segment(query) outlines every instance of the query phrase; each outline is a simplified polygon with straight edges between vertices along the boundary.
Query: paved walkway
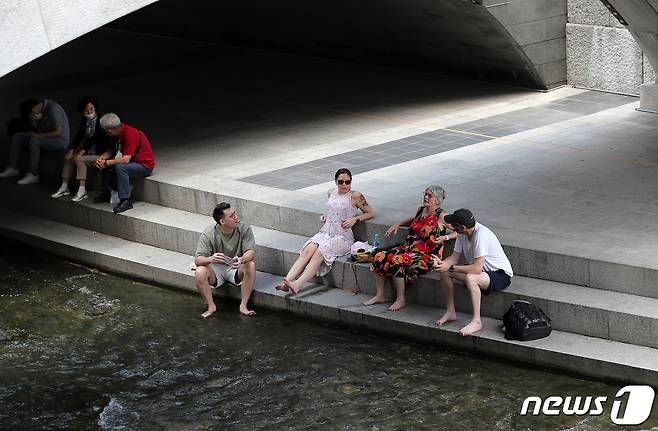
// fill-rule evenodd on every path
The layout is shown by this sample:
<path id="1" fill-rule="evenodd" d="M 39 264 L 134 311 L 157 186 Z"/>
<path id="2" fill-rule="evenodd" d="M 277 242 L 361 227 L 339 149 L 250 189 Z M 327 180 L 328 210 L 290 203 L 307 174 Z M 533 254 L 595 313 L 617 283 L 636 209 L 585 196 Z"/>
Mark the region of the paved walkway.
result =
<path id="1" fill-rule="evenodd" d="M 222 193 L 273 200 L 283 203 L 306 201 L 311 209 L 320 208 L 336 168 L 349 163 L 356 173 L 354 187 L 367 195 L 383 224 L 415 211 L 425 185 L 437 182 L 447 189 L 446 209 L 471 208 L 479 220 L 493 228 L 507 244 L 658 268 L 658 116 L 635 111 L 639 99 L 566 87 L 546 93 L 397 69 L 146 37 L 102 30 L 75 42 L 10 76 L 0 79 L 0 91 L 5 95 L 0 114 L 7 117 L 30 87 L 71 107 L 79 94 L 94 93 L 104 104 L 102 111 L 115 110 L 125 121 L 141 128 L 152 138 L 158 162 L 155 179 L 210 186 Z M 102 44 L 123 54 L 120 62 L 109 67 L 102 56 L 76 59 L 76 54 Z M 95 72 L 68 74 L 61 71 L 64 64 L 68 70 L 90 70 Z"/>

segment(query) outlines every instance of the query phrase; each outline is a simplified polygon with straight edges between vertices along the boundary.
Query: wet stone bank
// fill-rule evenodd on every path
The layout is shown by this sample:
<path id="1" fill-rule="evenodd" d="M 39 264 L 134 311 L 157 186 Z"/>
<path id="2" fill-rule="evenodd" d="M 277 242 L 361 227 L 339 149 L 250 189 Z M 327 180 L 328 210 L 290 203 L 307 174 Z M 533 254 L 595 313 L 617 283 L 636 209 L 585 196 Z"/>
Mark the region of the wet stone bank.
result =
<path id="1" fill-rule="evenodd" d="M 619 386 L 518 366 L 491 359 L 418 346 L 396 340 L 354 333 L 258 308 L 257 318 L 240 317 L 235 303 L 222 303 L 217 317 L 201 321 L 202 303 L 195 295 L 165 289 L 107 275 L 5 239 L 0 246 L 0 429 L 149 430 L 261 429 L 398 430 L 595 430 L 616 429 L 608 415 L 572 417 L 519 416 L 525 397 L 605 395 L 612 399 Z M 654 410 L 651 418 L 640 429 L 658 428 L 658 413 Z"/>

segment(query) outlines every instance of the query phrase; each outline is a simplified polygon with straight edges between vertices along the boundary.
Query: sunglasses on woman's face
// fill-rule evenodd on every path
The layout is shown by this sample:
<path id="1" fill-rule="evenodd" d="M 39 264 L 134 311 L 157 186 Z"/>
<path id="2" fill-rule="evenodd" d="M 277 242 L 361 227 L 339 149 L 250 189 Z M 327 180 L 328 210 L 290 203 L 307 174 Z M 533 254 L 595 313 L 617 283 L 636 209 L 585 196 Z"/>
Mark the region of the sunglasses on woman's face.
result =
<path id="1" fill-rule="evenodd" d="M 350 185 L 352 181 L 353 180 L 336 180 L 337 184 L 342 185 Z"/>

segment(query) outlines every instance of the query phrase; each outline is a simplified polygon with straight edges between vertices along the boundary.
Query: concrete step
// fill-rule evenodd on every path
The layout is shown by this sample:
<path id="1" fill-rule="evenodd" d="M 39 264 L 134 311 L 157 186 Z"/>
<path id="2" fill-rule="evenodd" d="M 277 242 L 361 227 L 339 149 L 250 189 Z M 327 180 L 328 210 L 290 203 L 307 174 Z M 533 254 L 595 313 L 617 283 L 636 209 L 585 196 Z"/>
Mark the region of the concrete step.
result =
<path id="1" fill-rule="evenodd" d="M 359 305 L 368 296 L 316 285 L 310 286 L 295 296 L 286 295 L 270 288 L 279 277 L 259 271 L 253 297 L 255 307 L 286 310 L 301 316 L 362 330 L 374 331 L 391 336 L 401 337 L 432 345 L 444 345 L 468 351 L 516 360 L 537 366 L 561 369 L 597 378 L 609 379 L 613 376 L 620 381 L 642 384 L 658 385 L 658 349 L 607 340 L 555 330 L 548 338 L 528 342 L 506 341 L 500 329 L 501 321 L 489 318 L 482 319 L 486 329 L 472 337 L 459 337 L 458 330 L 469 317 L 460 313 L 460 321 L 442 328 L 435 326 L 434 321 L 444 311 L 433 307 L 411 305 L 396 313 L 387 312 L 384 306 L 363 307 Z M 0 209 L 0 233 L 78 262 L 112 272 L 179 289 L 194 291 L 193 274 L 189 269 L 189 255 L 162 249 L 24 214 Z M 216 295 L 239 298 L 239 290 L 232 285 L 217 289 Z"/>
<path id="2" fill-rule="evenodd" d="M 499 319 L 514 299 L 528 300 L 543 308 L 552 319 L 555 329 L 601 338 L 658 348 L 658 299 L 649 298 L 530 278 L 516 276 L 508 290 L 483 298 L 482 315 Z M 46 191 L 36 188 L 16 207 L 37 216 L 47 213 L 50 219 L 98 232 L 185 254 L 191 263 L 200 232 L 212 222 L 211 217 L 137 201 L 134 209 L 118 216 L 113 214 L 107 204 L 99 205 L 84 201 L 76 205 L 65 199 L 51 199 L 43 195 Z M 253 226 L 259 270 L 281 276 L 286 274 L 307 238 L 299 235 Z M 333 287 L 352 288 L 366 295 L 374 295 L 376 287 L 368 265 L 351 264 L 342 259 L 336 262 L 332 271 L 324 277 L 316 279 L 315 283 Z M 436 273 L 421 276 L 415 285 L 408 287 L 406 296 L 408 303 L 428 306 L 445 305 Z M 455 293 L 457 310 L 470 311 L 471 307 L 466 291 L 458 286 Z M 386 287 L 388 298 L 394 297 L 391 285 Z"/>
<path id="3" fill-rule="evenodd" d="M 491 227 L 497 232 L 516 274 L 541 279 L 617 292 L 658 298 L 658 263 L 647 259 L 635 250 L 617 251 L 605 238 L 590 238 L 587 250 L 572 241 L 567 241 L 555 235 L 541 235 Z M 200 214 L 210 214 L 216 203 L 226 201 L 238 209 L 242 219 L 254 225 L 309 237 L 316 233 L 319 227 L 318 217 L 324 210 L 324 196 L 313 196 L 300 192 L 295 193 L 229 180 L 224 180 L 201 173 L 195 176 L 186 172 L 179 175 L 169 173 L 161 180 L 157 175 L 147 179 L 136 187 L 135 196 L 144 201 Z M 402 243 L 406 235 L 406 229 L 401 229 L 395 237 L 387 238 L 382 235 L 390 225 L 409 216 L 408 212 L 387 208 L 380 208 L 375 205 L 376 219 L 363 223 L 359 223 L 354 227 L 355 237 L 359 240 L 372 242 L 372 238 L 376 232 L 385 240 L 384 246 Z"/>

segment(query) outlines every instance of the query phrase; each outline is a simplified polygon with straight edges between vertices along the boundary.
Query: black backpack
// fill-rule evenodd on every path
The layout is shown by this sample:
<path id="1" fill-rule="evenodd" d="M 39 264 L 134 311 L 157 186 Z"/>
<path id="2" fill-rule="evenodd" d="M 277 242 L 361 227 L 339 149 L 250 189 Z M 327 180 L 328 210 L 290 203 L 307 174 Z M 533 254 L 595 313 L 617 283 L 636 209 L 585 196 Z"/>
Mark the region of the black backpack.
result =
<path id="1" fill-rule="evenodd" d="M 550 318 L 539 308 L 527 301 L 519 300 L 515 300 L 506 312 L 503 317 L 504 330 L 506 339 L 514 339 L 522 341 L 526 341 L 538 339 L 546 337 L 550 334 L 552 330 Z"/>

